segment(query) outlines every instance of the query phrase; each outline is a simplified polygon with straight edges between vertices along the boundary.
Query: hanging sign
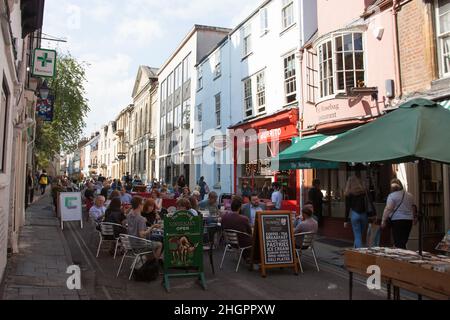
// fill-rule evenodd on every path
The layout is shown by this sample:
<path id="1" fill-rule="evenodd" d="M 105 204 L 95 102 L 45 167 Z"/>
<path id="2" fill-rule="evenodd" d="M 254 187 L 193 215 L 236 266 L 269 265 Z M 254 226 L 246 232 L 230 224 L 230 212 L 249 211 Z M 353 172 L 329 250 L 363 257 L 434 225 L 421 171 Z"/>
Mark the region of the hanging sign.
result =
<path id="1" fill-rule="evenodd" d="M 37 117 L 41 118 L 42 119 L 46 122 L 52 122 L 53 120 L 54 112 L 53 101 L 53 97 L 48 96 L 50 97 L 47 99 L 38 99 L 38 101 L 36 105 L 36 109 Z"/>
<path id="2" fill-rule="evenodd" d="M 34 50 L 34 54 L 32 66 L 32 75 L 38 77 L 50 78 L 54 78 L 56 74 L 56 68 L 57 52 L 53 50 L 50 50 L 38 48 Z"/>

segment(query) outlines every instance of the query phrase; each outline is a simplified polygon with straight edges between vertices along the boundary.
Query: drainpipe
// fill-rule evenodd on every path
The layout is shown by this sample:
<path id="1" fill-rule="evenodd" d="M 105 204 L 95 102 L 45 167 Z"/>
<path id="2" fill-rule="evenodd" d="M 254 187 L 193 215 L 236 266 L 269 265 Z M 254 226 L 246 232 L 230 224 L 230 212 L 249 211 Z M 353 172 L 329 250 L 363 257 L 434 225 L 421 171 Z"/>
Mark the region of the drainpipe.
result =
<path id="1" fill-rule="evenodd" d="M 304 95 L 303 78 L 304 80 L 303 73 L 304 48 L 302 47 L 299 52 L 299 58 L 300 68 L 299 73 L 300 81 L 300 92 L 301 100 L 300 98 L 301 106 L 300 104 L 299 129 L 299 137 L 301 138 L 303 137 L 304 123 L 304 118 L 305 102 Z M 304 200 L 303 196 L 304 192 L 304 178 L 305 174 L 304 170 L 299 170 L 300 172 L 300 193 L 299 200 L 300 208 L 302 208 L 304 204 Z"/>
<path id="2" fill-rule="evenodd" d="M 400 62 L 399 38 L 398 35 L 398 21 L 397 19 L 398 13 L 401 7 L 401 1 L 397 0 L 393 0 L 392 12 L 393 26 L 393 36 L 394 48 L 395 66 L 396 88 L 397 95 L 396 95 L 399 99 L 403 96 L 402 87 L 401 71 Z"/>

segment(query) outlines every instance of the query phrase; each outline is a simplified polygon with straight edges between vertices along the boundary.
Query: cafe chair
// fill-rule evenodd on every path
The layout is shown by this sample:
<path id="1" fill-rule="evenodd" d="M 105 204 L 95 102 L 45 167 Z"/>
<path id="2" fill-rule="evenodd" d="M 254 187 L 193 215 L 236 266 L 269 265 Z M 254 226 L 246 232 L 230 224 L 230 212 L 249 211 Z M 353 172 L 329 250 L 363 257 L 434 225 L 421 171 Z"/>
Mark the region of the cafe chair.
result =
<path id="1" fill-rule="evenodd" d="M 239 270 L 240 265 L 243 255 L 243 254 L 246 250 L 250 250 L 253 246 L 245 247 L 240 247 L 239 240 L 239 235 L 243 235 L 252 239 L 252 236 L 249 234 L 234 230 L 231 230 L 227 229 L 226 231 L 225 229 L 223 234 L 225 239 L 225 249 L 220 268 L 222 271 L 225 258 L 228 252 L 234 252 L 238 254 L 239 258 L 236 269 L 236 274 Z"/>
<path id="2" fill-rule="evenodd" d="M 115 237 L 114 229 L 116 228 L 120 228 L 122 230 L 126 229 L 121 225 L 112 223 L 108 223 L 104 222 L 99 224 L 100 228 L 99 227 L 100 231 L 98 231 L 100 240 L 99 243 L 96 257 L 98 258 L 100 253 L 101 247 L 104 242 L 110 243 L 114 241 L 115 245 L 114 259 L 116 258 L 119 245 L 119 241 L 120 239 Z"/>
<path id="3" fill-rule="evenodd" d="M 131 267 L 131 272 L 129 276 L 129 280 L 131 280 L 136 266 L 139 260 L 143 265 L 144 262 L 143 257 L 153 253 L 153 242 L 145 239 L 135 237 L 130 235 L 120 234 L 120 241 L 125 251 L 124 255 L 122 259 L 117 273 L 117 277 L 119 277 L 125 258 L 134 259 L 133 263 Z"/>
<path id="4" fill-rule="evenodd" d="M 295 234 L 295 238 L 296 240 L 299 238 L 303 240 L 301 241 L 302 245 L 301 248 L 296 248 L 297 255 L 300 266 L 301 272 L 304 273 L 303 267 L 302 265 L 301 258 L 304 252 L 309 251 L 311 251 L 313 257 L 315 262 L 316 267 L 318 272 L 320 272 L 320 270 L 316 254 L 314 247 L 314 243 L 316 234 L 312 232 L 306 232 L 308 233 L 303 233 Z"/>

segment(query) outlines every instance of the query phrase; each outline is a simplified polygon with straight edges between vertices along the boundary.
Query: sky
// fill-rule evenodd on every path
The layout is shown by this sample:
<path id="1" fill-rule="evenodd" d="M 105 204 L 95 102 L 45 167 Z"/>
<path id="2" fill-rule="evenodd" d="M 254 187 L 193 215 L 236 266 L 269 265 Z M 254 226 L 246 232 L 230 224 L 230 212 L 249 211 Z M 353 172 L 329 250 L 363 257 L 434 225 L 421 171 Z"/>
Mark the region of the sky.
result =
<path id="1" fill-rule="evenodd" d="M 42 40 L 42 47 L 56 49 L 64 53 L 69 53 L 80 61 L 86 63 L 86 72 L 87 82 L 85 86 L 91 111 L 86 120 L 87 126 L 84 133 L 87 137 L 115 118 L 119 112 L 132 102 L 131 96 L 139 65 L 146 65 L 158 68 L 163 64 L 195 24 L 209 25 L 232 28 L 236 26 L 261 4 L 263 0 L 164 0 L 46 0 L 43 34 L 48 36 L 65 39 L 67 44 Z"/>

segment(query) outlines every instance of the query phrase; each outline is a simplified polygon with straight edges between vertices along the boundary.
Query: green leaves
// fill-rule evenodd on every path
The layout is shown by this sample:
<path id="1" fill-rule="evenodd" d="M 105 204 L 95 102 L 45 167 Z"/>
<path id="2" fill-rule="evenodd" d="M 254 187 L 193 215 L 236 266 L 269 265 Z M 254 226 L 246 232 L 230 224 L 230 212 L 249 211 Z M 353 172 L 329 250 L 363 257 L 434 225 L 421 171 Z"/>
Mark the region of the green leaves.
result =
<path id="1" fill-rule="evenodd" d="M 85 65 L 79 62 L 70 55 L 59 54 L 58 57 L 56 77 L 49 82 L 49 86 L 55 98 L 54 109 L 54 121 L 51 123 L 44 123 L 38 119 L 36 141 L 36 154 L 38 165 L 41 167 L 56 155 L 62 152 L 70 152 L 75 149 L 85 127 L 85 118 L 89 110 L 88 102 L 85 97 L 86 93 L 84 86 L 86 81 L 85 74 Z"/>

